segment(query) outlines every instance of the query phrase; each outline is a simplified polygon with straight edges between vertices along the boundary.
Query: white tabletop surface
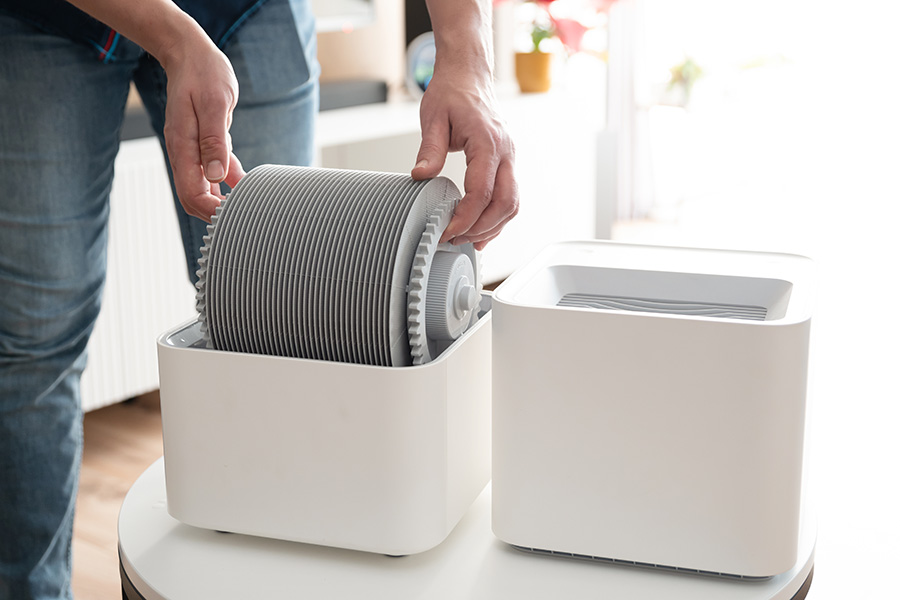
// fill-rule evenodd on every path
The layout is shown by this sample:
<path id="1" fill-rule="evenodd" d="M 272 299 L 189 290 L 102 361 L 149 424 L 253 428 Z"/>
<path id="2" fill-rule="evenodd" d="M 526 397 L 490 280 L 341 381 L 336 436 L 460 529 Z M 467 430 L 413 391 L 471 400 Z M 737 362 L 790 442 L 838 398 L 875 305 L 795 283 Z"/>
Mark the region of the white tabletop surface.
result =
<path id="1" fill-rule="evenodd" d="M 391 137 L 405 133 L 420 133 L 419 99 L 401 96 L 388 102 L 354 106 L 336 110 L 323 111 L 318 116 L 316 127 L 316 143 L 319 148 Z M 599 131 L 604 125 L 605 111 L 601 110 L 603 96 L 573 94 L 557 91 L 544 94 L 523 94 L 506 89 L 498 91 L 498 102 L 505 118 L 513 129 L 520 123 L 540 124 L 545 127 L 564 123 L 569 126 Z"/>
<path id="2" fill-rule="evenodd" d="M 792 571 L 764 582 L 733 581 L 562 558 L 533 555 L 512 548 L 494 537 L 490 528 L 490 486 L 479 497 L 465 517 L 442 545 L 422 554 L 398 558 L 241 535 L 220 533 L 183 525 L 167 514 L 163 459 L 158 460 L 136 481 L 123 503 L 119 519 L 119 540 L 122 565 L 137 590 L 149 600 L 212 598 L 354 598 L 402 600 L 418 598 L 431 600 L 585 598 L 696 600 L 790 599 L 805 579 L 812 565 L 815 534 L 808 518 L 801 540 L 801 559 Z"/>

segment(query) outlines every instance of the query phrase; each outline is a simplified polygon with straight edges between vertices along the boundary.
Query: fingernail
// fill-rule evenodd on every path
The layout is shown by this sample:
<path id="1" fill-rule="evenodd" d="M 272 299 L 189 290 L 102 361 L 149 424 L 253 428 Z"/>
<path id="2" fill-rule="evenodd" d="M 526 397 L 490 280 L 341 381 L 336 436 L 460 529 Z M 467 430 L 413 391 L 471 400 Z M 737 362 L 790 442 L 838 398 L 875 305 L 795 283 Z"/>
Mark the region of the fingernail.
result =
<path id="1" fill-rule="evenodd" d="M 428 163 L 428 159 L 422 159 L 416 164 L 414 168 L 418 169 L 427 167 Z"/>
<path id="2" fill-rule="evenodd" d="M 452 221 L 445 230 L 442 235 L 439 241 L 442 243 L 447 242 L 454 243 L 454 237 L 456 234 L 452 231 L 453 227 Z"/>
<path id="3" fill-rule="evenodd" d="M 470 242 L 469 238 L 461 236 L 460 237 L 456 237 L 451 240 L 452 245 L 462 245 Z"/>
<path id="4" fill-rule="evenodd" d="M 206 166 L 206 179 L 212 182 L 217 182 L 223 180 L 225 176 L 224 168 L 221 162 L 217 160 L 213 160 Z"/>

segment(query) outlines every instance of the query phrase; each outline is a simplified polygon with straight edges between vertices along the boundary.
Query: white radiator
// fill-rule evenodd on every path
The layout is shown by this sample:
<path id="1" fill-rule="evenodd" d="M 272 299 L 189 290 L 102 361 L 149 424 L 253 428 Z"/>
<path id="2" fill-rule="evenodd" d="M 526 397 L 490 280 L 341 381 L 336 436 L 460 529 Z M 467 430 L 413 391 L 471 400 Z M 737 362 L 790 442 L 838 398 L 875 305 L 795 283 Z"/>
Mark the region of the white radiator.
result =
<path id="1" fill-rule="evenodd" d="M 162 152 L 157 139 L 148 138 L 123 142 L 115 166 L 115 179 L 112 187 L 107 280 L 101 312 L 88 348 L 88 365 L 82 380 L 82 403 L 85 411 L 92 410 L 157 389 L 159 384 L 155 340 L 161 332 L 195 315 L 194 290 L 188 279 L 179 231 Z"/>

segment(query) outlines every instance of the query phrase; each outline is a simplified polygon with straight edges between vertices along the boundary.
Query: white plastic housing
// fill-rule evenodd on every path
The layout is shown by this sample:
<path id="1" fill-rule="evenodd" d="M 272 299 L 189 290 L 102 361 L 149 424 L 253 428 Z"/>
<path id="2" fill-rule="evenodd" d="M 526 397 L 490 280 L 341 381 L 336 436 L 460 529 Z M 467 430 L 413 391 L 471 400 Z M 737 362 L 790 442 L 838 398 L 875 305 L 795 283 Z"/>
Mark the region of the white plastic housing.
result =
<path id="1" fill-rule="evenodd" d="M 601 242 L 575 242 L 553 245 L 496 289 L 493 307 L 493 531 L 499 538 L 515 546 L 658 566 L 748 577 L 767 577 L 790 570 L 797 560 L 808 347 L 811 311 L 811 262 L 801 256 L 640 246 Z M 562 297 L 573 292 L 650 300 L 750 305 L 765 309 L 765 321 L 675 314 L 556 306 Z"/>
<path id="2" fill-rule="evenodd" d="M 181 522 L 198 527 L 394 555 L 414 554 L 435 547 L 447 536 L 490 479 L 491 316 L 489 312 L 434 361 L 418 367 L 381 367 L 217 351 L 204 348 L 196 321 L 160 336 L 158 350 L 168 512 Z"/>

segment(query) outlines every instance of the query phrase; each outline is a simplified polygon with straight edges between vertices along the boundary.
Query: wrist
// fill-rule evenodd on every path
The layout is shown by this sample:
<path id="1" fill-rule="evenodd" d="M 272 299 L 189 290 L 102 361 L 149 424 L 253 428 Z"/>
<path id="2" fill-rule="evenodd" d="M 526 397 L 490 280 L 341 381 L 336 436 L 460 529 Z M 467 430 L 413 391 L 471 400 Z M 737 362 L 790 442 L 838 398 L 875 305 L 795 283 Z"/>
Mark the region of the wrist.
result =
<path id="1" fill-rule="evenodd" d="M 435 40 L 435 69 L 447 72 L 455 72 L 472 77 L 485 76 L 488 81 L 492 80 L 493 63 L 492 32 L 490 3 L 483 0 L 428 0 L 428 6 L 433 25 Z"/>
<path id="2" fill-rule="evenodd" d="M 436 48 L 434 72 L 436 78 L 455 81 L 460 88 L 485 88 L 493 85 L 493 58 L 489 47 L 475 42 L 468 44 L 461 44 L 457 41 L 451 44 Z"/>
<path id="3" fill-rule="evenodd" d="M 149 37 L 151 41 L 148 45 L 141 44 L 161 65 L 167 72 L 172 68 L 185 63 L 192 57 L 201 56 L 204 50 L 208 50 L 207 46 L 215 47 L 213 43 L 195 20 L 172 4 L 174 10 L 170 10 L 154 23 L 154 34 Z"/>
<path id="4" fill-rule="evenodd" d="M 444 76 L 452 76 L 467 79 L 470 83 L 493 82 L 493 60 L 488 52 L 481 52 L 470 49 L 446 49 L 442 51 L 438 50 L 435 56 L 435 73 Z"/>

